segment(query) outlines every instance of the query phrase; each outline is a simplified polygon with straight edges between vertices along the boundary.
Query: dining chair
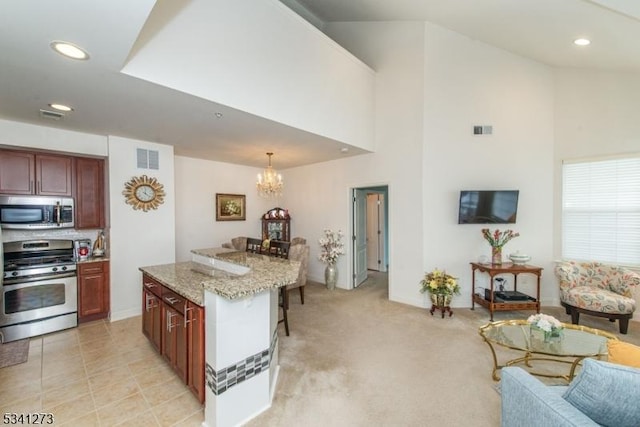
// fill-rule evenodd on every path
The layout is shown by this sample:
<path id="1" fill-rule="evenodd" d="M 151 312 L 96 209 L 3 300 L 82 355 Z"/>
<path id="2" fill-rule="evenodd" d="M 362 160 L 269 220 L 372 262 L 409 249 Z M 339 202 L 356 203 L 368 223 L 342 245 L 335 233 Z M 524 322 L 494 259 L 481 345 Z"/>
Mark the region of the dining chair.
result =
<path id="1" fill-rule="evenodd" d="M 298 288 L 302 305 L 304 302 L 304 289 L 307 280 L 308 266 L 310 251 L 310 247 L 305 244 L 292 244 L 289 253 L 289 260 L 299 261 L 301 263 L 297 280 L 293 283 L 286 286 L 287 292 L 287 305 L 291 298 L 289 294 L 292 289 Z"/>
<path id="2" fill-rule="evenodd" d="M 285 241 L 271 240 L 267 254 L 273 257 L 287 259 L 289 258 L 290 243 Z M 286 335 L 289 336 L 289 329 L 287 313 L 288 305 L 288 294 L 286 286 L 284 286 L 279 288 L 279 305 L 282 309 L 283 313 L 283 318 L 277 323 L 284 323 Z"/>
<path id="3" fill-rule="evenodd" d="M 290 242 L 275 240 L 271 240 L 269 245 L 268 254 L 275 257 L 289 259 L 289 252 L 291 244 Z"/>
<path id="4" fill-rule="evenodd" d="M 261 239 L 251 238 L 247 238 L 246 241 L 246 252 L 255 253 L 259 254 L 262 253 L 262 241 Z"/>

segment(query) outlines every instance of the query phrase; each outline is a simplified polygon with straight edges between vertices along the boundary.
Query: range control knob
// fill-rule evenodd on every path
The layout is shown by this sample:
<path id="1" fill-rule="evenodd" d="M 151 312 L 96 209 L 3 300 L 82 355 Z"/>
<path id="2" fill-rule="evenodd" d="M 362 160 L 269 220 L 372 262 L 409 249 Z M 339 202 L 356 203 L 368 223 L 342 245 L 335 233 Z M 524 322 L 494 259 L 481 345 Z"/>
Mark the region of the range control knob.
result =
<path id="1" fill-rule="evenodd" d="M 18 276 L 18 272 L 16 271 L 14 271 L 10 274 L 15 277 L 16 276 Z"/>
<path id="2" fill-rule="evenodd" d="M 53 267 L 52 270 L 54 272 L 58 271 L 58 268 L 57 267 Z"/>
<path id="3" fill-rule="evenodd" d="M 62 266 L 61 269 L 62 271 L 66 271 L 67 270 L 67 266 Z"/>

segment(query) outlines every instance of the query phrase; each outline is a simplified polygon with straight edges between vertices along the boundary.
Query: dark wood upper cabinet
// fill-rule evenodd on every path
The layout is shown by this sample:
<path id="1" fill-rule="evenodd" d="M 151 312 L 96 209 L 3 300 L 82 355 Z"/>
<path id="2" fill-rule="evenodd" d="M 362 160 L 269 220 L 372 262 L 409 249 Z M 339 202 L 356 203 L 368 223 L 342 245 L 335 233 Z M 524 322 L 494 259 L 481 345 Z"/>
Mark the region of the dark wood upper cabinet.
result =
<path id="1" fill-rule="evenodd" d="M 75 225 L 75 229 L 88 229 L 105 228 L 104 181 L 104 160 L 100 159 L 86 158 L 76 158 L 76 171 L 75 208 L 76 212 Z"/>
<path id="2" fill-rule="evenodd" d="M 72 184 L 73 180 L 73 157 L 39 154 L 35 156 L 36 176 L 36 190 L 34 194 L 56 196 L 72 196 L 73 190 Z"/>
<path id="3" fill-rule="evenodd" d="M 0 150 L 0 193 L 7 194 L 22 194 L 27 195 L 34 194 L 35 176 L 35 154 L 9 150 Z"/>
<path id="4" fill-rule="evenodd" d="M 0 193 L 4 194 L 27 195 L 68 196 L 72 196 L 73 190 L 73 157 L 34 153 L 10 150 L 0 150 Z"/>

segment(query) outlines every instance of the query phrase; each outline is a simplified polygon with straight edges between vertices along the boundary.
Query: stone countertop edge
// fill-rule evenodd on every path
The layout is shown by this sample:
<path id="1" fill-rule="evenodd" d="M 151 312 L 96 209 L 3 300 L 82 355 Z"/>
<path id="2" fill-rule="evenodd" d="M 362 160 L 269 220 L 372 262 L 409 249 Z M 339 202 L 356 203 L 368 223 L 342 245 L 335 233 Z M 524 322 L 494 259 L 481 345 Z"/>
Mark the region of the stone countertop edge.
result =
<path id="1" fill-rule="evenodd" d="M 193 269 L 198 267 L 191 261 L 152 266 L 140 267 L 140 271 L 148 275 L 168 288 L 198 305 L 203 306 L 205 290 L 228 299 L 233 300 L 253 295 L 269 289 L 278 288 L 294 283 L 297 279 L 300 265 L 299 261 L 286 260 L 259 255 L 248 255 L 247 264 L 252 270 L 248 273 L 241 276 L 213 269 L 212 274 L 205 274 Z"/>
<path id="2" fill-rule="evenodd" d="M 96 262 L 109 261 L 109 257 L 105 256 L 97 257 L 91 256 L 93 257 L 88 257 L 87 259 L 81 260 L 77 260 L 76 263 L 77 264 L 94 263 Z"/>

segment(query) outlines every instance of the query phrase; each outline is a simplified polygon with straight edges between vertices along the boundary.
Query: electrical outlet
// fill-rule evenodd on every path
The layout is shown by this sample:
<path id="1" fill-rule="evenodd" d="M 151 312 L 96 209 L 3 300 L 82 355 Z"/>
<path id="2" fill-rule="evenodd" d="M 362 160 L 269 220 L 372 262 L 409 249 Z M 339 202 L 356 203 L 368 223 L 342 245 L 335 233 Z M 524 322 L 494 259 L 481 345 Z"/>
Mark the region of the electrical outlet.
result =
<path id="1" fill-rule="evenodd" d="M 476 135 L 482 135 L 483 133 L 483 126 L 473 126 L 473 134 Z"/>
<path id="2" fill-rule="evenodd" d="M 485 125 L 483 126 L 482 127 L 482 134 L 489 135 L 491 135 L 493 130 L 491 125 Z"/>

